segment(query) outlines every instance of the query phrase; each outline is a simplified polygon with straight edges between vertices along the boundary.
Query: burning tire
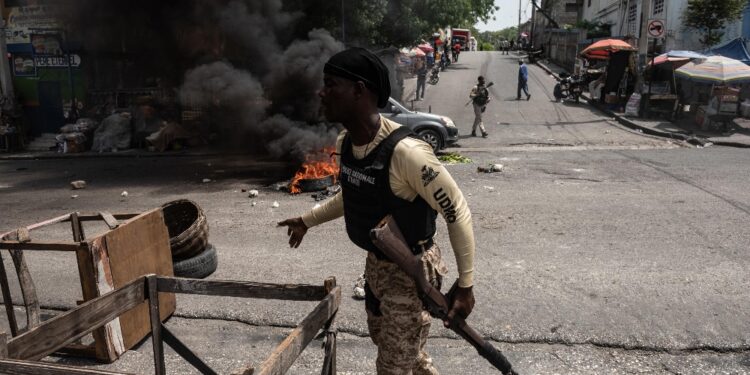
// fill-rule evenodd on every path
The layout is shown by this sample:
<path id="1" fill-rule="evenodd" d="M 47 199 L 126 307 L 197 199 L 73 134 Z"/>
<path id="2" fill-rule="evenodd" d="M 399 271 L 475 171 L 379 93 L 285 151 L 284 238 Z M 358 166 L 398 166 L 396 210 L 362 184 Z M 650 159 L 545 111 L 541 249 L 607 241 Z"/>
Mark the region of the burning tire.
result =
<path id="1" fill-rule="evenodd" d="M 208 242 L 208 231 L 209 229 L 206 217 L 202 210 L 195 202 L 186 199 L 182 199 L 166 203 L 162 207 L 165 223 L 168 229 L 170 240 L 170 245 L 173 259 L 177 260 L 190 258 L 202 252 L 207 248 Z"/>
<path id="2" fill-rule="evenodd" d="M 182 260 L 176 261 L 173 263 L 174 275 L 178 277 L 197 278 L 204 278 L 212 274 L 217 269 L 218 263 L 218 255 L 215 248 L 212 244 L 208 244 L 206 248 L 196 256 Z"/>

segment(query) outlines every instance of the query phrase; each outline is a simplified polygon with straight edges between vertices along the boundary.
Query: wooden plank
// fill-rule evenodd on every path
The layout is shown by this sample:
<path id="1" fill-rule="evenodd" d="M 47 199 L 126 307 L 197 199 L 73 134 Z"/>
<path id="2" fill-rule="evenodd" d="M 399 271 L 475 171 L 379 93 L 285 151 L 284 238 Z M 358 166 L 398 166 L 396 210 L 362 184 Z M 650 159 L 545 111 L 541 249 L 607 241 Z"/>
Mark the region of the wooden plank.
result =
<path id="1" fill-rule="evenodd" d="M 292 365 L 299 355 L 324 325 L 337 311 L 340 303 L 341 295 L 341 291 L 340 287 L 335 287 L 332 292 L 325 297 L 316 307 L 286 338 L 259 367 L 258 374 L 263 375 L 280 375 L 285 373 Z M 242 374 L 245 373 L 245 369 L 241 369 L 238 373 Z"/>
<path id="2" fill-rule="evenodd" d="M 152 344 L 155 369 L 155 375 L 162 375 L 166 374 L 165 361 L 163 348 L 162 329 L 162 324 L 159 315 L 159 296 L 156 277 L 153 275 L 148 275 L 147 281 L 149 313 L 151 328 Z"/>
<path id="3" fill-rule="evenodd" d="M 49 225 L 58 223 L 69 220 L 70 214 L 66 214 L 61 216 L 57 217 L 38 223 L 28 226 L 24 227 L 29 231 L 43 227 Z M 5 240 L 7 236 L 13 234 L 17 233 L 17 229 L 0 235 L 0 240 Z"/>
<path id="4" fill-rule="evenodd" d="M 95 265 L 102 262 L 95 262 L 93 252 L 99 250 L 101 239 L 94 239 L 76 252 L 79 276 L 84 301 L 89 301 L 101 296 L 98 286 L 98 278 L 99 270 L 95 269 Z M 117 355 L 114 350 L 114 347 L 107 342 L 106 328 L 102 327 L 93 331 L 94 344 L 95 348 L 95 357 L 101 361 L 108 362 L 112 362 L 117 359 Z M 108 324 L 115 324 L 119 325 L 119 321 L 107 323 Z"/>
<path id="5" fill-rule="evenodd" d="M 78 243 L 45 242 L 40 241 L 28 242 L 25 243 L 13 240 L 0 241 L 0 249 L 17 250 L 30 250 L 53 251 L 77 251 L 82 245 Z"/>
<path id="6" fill-rule="evenodd" d="M 49 320 L 9 341 L 8 346 L 8 353 L 10 358 L 29 360 L 38 360 L 71 343 L 127 311 L 143 303 L 145 299 L 145 278 L 138 278 L 127 285 L 111 293 L 87 302 L 76 308 Z"/>
<path id="7" fill-rule="evenodd" d="M 171 292 L 185 294 L 237 297 L 305 301 L 318 301 L 326 296 L 324 287 L 315 285 L 293 284 L 286 284 L 282 285 L 242 281 L 218 280 L 209 280 L 178 278 L 158 277 L 158 289 L 162 292 Z"/>
<path id="8" fill-rule="evenodd" d="M 0 290 L 1 290 L 8 320 L 8 322 L 11 332 L 12 337 L 18 335 L 18 325 L 16 320 L 12 298 L 9 287 L 9 283 L 3 259 L 2 258 L 2 254 L 0 254 Z"/>
<path id="9" fill-rule="evenodd" d="M 105 222 L 110 229 L 116 229 L 120 224 L 118 221 L 111 213 L 102 211 L 104 212 L 99 213 L 101 217 Z"/>
<path id="10" fill-rule="evenodd" d="M 55 364 L 46 362 L 35 362 L 7 359 L 0 359 L 0 373 L 7 374 L 32 375 L 129 375 L 132 373 L 114 372 L 94 369 L 80 368 L 71 366 Z"/>
<path id="11" fill-rule="evenodd" d="M 73 235 L 73 240 L 76 242 L 80 242 L 84 241 L 85 237 L 84 229 L 80 220 L 77 212 L 70 214 L 70 219 Z"/>
<path id="12" fill-rule="evenodd" d="M 40 323 L 39 312 L 40 309 L 34 283 L 27 265 L 25 261 L 24 255 L 22 250 L 10 250 L 11 257 L 13 261 L 23 298 L 27 319 L 26 329 L 35 327 Z M 22 230 L 18 230 L 15 235 L 9 235 L 8 239 L 16 240 L 20 243 L 25 241 L 24 245 L 28 244 L 29 237 L 27 229 Z"/>
<path id="13" fill-rule="evenodd" d="M 323 365 L 321 371 L 321 375 L 335 375 L 337 371 L 336 368 L 336 344 L 337 334 L 336 319 L 337 313 L 335 313 L 326 323 L 324 329 L 325 335 L 326 333 L 324 344 L 324 356 Z M 324 287 L 327 293 L 332 292 L 336 285 L 336 281 L 335 277 L 328 277 L 324 282 Z"/>
<path id="14" fill-rule="evenodd" d="M 84 214 L 79 214 L 79 221 L 98 221 L 102 220 L 102 219 L 99 213 L 88 213 Z M 138 213 L 117 213 L 111 215 L 116 219 L 122 221 L 131 219 L 141 214 Z"/>
<path id="15" fill-rule="evenodd" d="M 164 221 L 161 207 L 139 215 L 115 229 L 103 234 L 109 265 L 109 270 L 114 287 L 117 288 L 141 276 L 151 274 L 173 276 L 173 272 L 168 230 Z M 142 305 L 122 315 L 119 320 L 123 343 L 125 349 L 131 348 L 151 332 L 148 303 L 144 301 Z M 161 293 L 159 299 L 161 321 L 165 320 L 175 311 L 176 301 L 173 293 Z"/>

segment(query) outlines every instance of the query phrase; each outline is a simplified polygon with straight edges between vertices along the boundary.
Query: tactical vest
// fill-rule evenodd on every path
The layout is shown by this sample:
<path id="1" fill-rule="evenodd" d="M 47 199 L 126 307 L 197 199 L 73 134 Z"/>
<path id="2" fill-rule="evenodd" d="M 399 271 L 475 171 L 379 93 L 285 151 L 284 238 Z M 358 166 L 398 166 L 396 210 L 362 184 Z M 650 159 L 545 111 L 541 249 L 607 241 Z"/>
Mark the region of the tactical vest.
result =
<path id="1" fill-rule="evenodd" d="M 342 143 L 339 180 L 341 184 L 344 204 L 344 214 L 347 233 L 352 242 L 361 248 L 373 253 L 381 259 L 386 258 L 372 242 L 369 233 L 386 215 L 392 214 L 410 247 L 415 248 L 419 241 L 431 239 L 436 230 L 435 224 L 437 213 L 419 195 L 411 202 L 398 197 L 392 192 L 389 177 L 390 162 L 396 144 L 404 138 L 414 134 L 407 127 L 401 126 L 394 131 L 363 159 L 358 160 L 353 156 L 350 135 L 346 135 Z"/>
<path id="2" fill-rule="evenodd" d="M 480 87 L 477 87 L 477 96 L 474 97 L 473 100 L 475 104 L 482 106 L 486 105 L 488 101 L 489 95 L 488 89 L 484 86 Z"/>

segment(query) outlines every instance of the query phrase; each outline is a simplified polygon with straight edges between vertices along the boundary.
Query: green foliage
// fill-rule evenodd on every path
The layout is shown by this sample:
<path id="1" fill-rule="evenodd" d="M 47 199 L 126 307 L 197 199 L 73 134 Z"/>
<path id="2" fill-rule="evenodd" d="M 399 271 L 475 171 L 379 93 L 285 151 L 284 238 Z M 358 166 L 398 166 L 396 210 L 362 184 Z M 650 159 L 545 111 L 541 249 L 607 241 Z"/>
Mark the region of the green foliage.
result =
<path id="1" fill-rule="evenodd" d="M 402 46 L 412 44 L 430 35 L 439 28 L 449 26 L 464 28 L 471 28 L 477 21 L 487 21 L 498 8 L 494 6 L 494 0 L 345 0 L 344 2 L 327 0 L 284 0 L 285 8 L 291 11 L 297 11 L 304 15 L 302 19 L 305 25 L 299 28 L 308 30 L 313 27 L 321 27 L 330 31 L 340 39 L 342 28 L 342 18 L 341 5 L 344 4 L 344 27 L 347 44 L 384 47 L 391 46 Z"/>
<path id="2" fill-rule="evenodd" d="M 494 46 L 492 43 L 488 42 L 482 42 L 477 44 L 479 44 L 479 50 L 482 51 L 492 51 L 494 50 Z"/>
<path id="3" fill-rule="evenodd" d="M 719 42 L 724 33 L 721 30 L 725 27 L 725 23 L 739 19 L 747 4 L 747 0 L 689 0 L 688 5 L 683 16 L 685 26 L 704 32 L 699 41 L 705 46 L 710 46 Z"/>
<path id="4" fill-rule="evenodd" d="M 461 164 L 472 163 L 472 159 L 464 156 L 456 152 L 449 152 L 438 156 L 438 160 L 449 165 L 457 164 Z"/>

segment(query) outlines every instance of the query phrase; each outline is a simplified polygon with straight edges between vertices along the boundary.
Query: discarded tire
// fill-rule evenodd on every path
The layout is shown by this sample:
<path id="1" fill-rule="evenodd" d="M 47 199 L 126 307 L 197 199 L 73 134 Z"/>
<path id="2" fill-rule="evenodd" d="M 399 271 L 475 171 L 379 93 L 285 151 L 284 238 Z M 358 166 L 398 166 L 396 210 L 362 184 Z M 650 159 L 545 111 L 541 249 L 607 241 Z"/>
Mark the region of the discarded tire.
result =
<path id="1" fill-rule="evenodd" d="M 186 199 L 182 199 L 166 203 L 162 207 L 165 223 L 168 229 L 170 240 L 170 245 L 173 259 L 177 260 L 190 258 L 202 252 L 208 246 L 208 231 L 209 229 L 206 217 L 202 210 L 195 202 Z"/>
<path id="2" fill-rule="evenodd" d="M 215 248 L 212 244 L 208 244 L 204 251 L 193 257 L 182 260 L 176 261 L 173 262 L 174 275 L 178 277 L 195 278 L 204 278 L 212 274 L 217 269 L 218 263 L 218 256 Z"/>

